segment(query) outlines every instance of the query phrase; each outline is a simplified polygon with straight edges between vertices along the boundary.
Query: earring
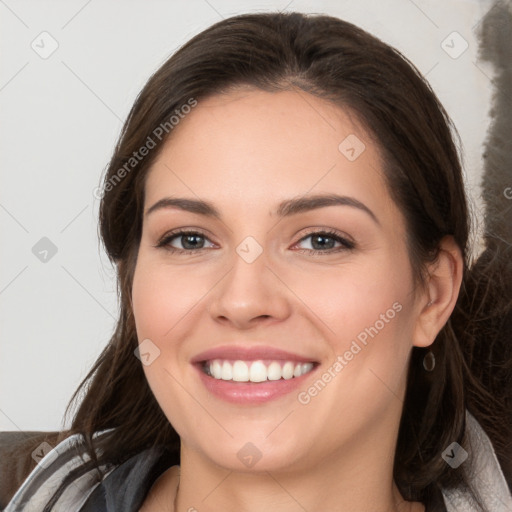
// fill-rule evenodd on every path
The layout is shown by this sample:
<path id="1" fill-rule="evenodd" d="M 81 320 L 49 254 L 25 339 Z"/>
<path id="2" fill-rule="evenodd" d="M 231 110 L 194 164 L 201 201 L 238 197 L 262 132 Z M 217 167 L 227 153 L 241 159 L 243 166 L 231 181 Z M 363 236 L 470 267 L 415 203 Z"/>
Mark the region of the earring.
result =
<path id="1" fill-rule="evenodd" d="M 432 351 L 431 350 L 424 356 L 423 361 L 423 366 L 426 371 L 431 372 L 434 370 L 435 366 L 435 357 Z"/>

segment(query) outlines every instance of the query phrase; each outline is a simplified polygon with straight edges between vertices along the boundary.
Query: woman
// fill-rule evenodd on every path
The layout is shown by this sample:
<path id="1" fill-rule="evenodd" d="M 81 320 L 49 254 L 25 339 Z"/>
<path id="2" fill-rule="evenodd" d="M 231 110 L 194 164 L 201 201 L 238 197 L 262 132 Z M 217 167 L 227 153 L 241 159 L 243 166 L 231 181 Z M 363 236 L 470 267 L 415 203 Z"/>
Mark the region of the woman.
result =
<path id="1" fill-rule="evenodd" d="M 503 406 L 474 378 L 463 351 L 476 334 L 460 319 L 470 285 L 468 249 L 469 221 L 461 169 L 447 114 L 414 66 L 396 51 L 354 25 L 331 17 L 281 13 L 236 16 L 216 24 L 189 41 L 151 77 L 133 106 L 105 176 L 100 213 L 101 234 L 108 253 L 118 270 L 121 311 L 115 334 L 76 393 L 87 389 L 70 429 L 27 480 L 6 510 L 138 511 L 288 510 L 413 511 L 454 510 L 508 510 L 512 500 L 496 456 L 505 441 L 494 438 L 496 453 L 475 417 L 506 433 Z"/>

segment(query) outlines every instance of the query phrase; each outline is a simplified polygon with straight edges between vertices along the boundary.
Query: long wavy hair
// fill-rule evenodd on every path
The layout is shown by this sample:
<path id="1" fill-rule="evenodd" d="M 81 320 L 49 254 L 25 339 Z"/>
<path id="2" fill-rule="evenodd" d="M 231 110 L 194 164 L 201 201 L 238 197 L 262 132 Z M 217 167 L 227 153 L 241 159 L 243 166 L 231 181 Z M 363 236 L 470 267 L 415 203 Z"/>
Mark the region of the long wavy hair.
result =
<path id="1" fill-rule="evenodd" d="M 442 237 L 452 235 L 464 257 L 463 281 L 457 304 L 451 317 L 428 349 L 413 348 L 394 464 L 394 479 L 405 500 L 426 502 L 442 488 L 468 487 L 468 477 L 463 465 L 453 470 L 440 455 L 454 440 L 466 447 L 465 426 L 466 407 L 478 420 L 490 436 L 502 464 L 506 458 L 507 440 L 511 436 L 503 398 L 494 397 L 489 369 L 483 370 L 487 347 L 500 335 L 496 330 L 483 346 L 482 329 L 476 316 L 486 298 L 484 272 L 473 273 L 468 249 L 470 229 L 468 210 L 459 155 L 458 135 L 448 115 L 421 73 L 401 53 L 351 23 L 325 15 L 307 15 L 294 12 L 237 15 L 215 24 L 189 40 L 150 77 L 129 113 L 102 181 L 99 226 L 104 247 L 117 271 L 120 312 L 115 330 L 107 345 L 72 397 L 65 414 L 76 407 L 71 428 L 62 435 L 83 434 L 92 468 L 105 462 L 118 463 L 151 446 L 165 446 L 173 456 L 173 463 L 179 463 L 179 437 L 152 394 L 140 362 L 133 354 L 138 344 L 131 302 L 132 282 L 141 235 L 145 176 L 175 127 L 169 127 L 170 118 L 186 111 L 183 106 L 244 85 L 267 91 L 301 90 L 351 111 L 373 136 L 384 160 L 384 173 L 389 192 L 406 219 L 408 251 L 417 286 L 425 283 L 425 264 L 435 260 Z M 434 371 L 426 373 L 421 364 L 427 351 L 432 349 L 436 363 Z M 135 164 L 133 154 L 147 144 L 150 136 L 155 146 Z M 93 433 L 112 428 L 111 433 L 93 439 Z M 78 475 L 69 474 L 67 483 Z"/>

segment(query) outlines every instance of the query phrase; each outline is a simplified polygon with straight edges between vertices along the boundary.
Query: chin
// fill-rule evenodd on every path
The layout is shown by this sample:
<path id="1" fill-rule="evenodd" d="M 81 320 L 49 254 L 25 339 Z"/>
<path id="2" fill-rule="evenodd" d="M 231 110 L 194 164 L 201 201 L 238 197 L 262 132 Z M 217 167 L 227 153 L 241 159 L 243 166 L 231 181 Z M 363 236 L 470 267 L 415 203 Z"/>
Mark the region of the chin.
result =
<path id="1" fill-rule="evenodd" d="M 304 443 L 284 443 L 282 438 L 273 440 L 267 439 L 259 432 L 255 432 L 252 436 L 248 431 L 246 436 L 238 435 L 233 438 L 225 439 L 222 445 L 218 438 L 205 445 L 204 437 L 194 446 L 196 450 L 216 465 L 231 471 L 246 473 L 269 472 L 289 469 L 299 463 L 301 459 L 301 452 L 304 448 Z"/>

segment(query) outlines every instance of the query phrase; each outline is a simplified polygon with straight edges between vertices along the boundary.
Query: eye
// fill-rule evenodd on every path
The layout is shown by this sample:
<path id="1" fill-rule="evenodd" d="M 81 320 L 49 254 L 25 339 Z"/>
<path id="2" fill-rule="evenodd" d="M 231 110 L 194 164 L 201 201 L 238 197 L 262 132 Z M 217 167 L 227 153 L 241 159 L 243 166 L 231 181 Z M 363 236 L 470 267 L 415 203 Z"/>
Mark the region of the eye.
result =
<path id="1" fill-rule="evenodd" d="M 347 250 L 355 249 L 355 244 L 336 231 L 332 230 L 319 231 L 311 232 L 300 240 L 297 244 L 307 240 L 307 239 L 311 239 L 310 245 L 311 249 L 301 249 L 297 252 L 317 254 L 324 253 L 328 254 Z"/>
<path id="2" fill-rule="evenodd" d="M 336 231 L 332 230 L 313 231 L 300 239 L 297 245 L 309 239 L 311 248 L 300 249 L 297 251 L 301 253 L 318 254 L 330 254 L 346 250 L 350 250 L 355 248 L 355 244 Z M 186 253 L 199 252 L 207 248 L 215 246 L 211 241 L 209 246 L 205 246 L 205 241 L 210 241 L 204 234 L 198 231 L 186 230 L 178 230 L 167 234 L 162 237 L 155 247 L 160 248 L 164 248 L 173 253 L 181 254 Z M 177 243 L 182 247 L 175 247 Z"/>
<path id="3" fill-rule="evenodd" d="M 161 249 L 163 247 L 171 252 L 178 253 L 183 253 L 198 252 L 205 248 L 205 240 L 209 239 L 202 233 L 197 231 L 183 230 L 177 230 L 163 236 L 157 244 L 156 247 Z M 176 242 L 182 246 L 180 247 L 175 247 Z"/>

